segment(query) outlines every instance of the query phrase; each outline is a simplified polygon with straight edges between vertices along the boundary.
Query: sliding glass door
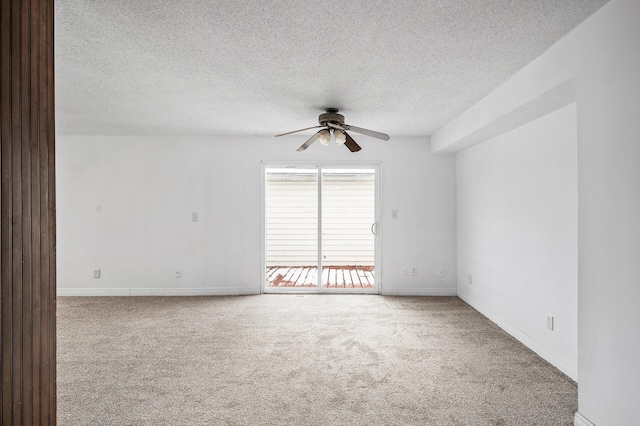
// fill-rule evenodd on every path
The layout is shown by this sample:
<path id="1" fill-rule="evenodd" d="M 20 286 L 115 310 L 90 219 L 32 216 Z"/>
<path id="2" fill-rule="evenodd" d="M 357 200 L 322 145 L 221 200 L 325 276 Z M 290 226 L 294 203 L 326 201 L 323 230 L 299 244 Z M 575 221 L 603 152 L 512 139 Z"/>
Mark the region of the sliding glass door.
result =
<path id="1" fill-rule="evenodd" d="M 264 166 L 265 292 L 352 292 L 377 293 L 379 287 L 376 280 L 377 234 L 377 166 L 357 166 L 326 167 L 316 166 Z"/>

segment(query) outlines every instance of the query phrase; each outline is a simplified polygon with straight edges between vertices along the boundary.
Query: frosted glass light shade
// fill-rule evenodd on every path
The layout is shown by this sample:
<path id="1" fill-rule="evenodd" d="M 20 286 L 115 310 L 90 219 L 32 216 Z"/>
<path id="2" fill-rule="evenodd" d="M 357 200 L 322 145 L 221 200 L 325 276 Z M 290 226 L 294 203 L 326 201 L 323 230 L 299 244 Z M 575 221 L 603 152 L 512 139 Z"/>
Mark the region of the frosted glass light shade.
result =
<path id="1" fill-rule="evenodd" d="M 329 145 L 331 136 L 329 130 L 325 129 L 319 132 L 318 140 L 322 145 L 327 146 Z"/>
<path id="2" fill-rule="evenodd" d="M 345 143 L 346 141 L 346 136 L 344 132 L 340 130 L 335 130 L 334 134 L 335 138 L 336 144 L 341 145 Z"/>

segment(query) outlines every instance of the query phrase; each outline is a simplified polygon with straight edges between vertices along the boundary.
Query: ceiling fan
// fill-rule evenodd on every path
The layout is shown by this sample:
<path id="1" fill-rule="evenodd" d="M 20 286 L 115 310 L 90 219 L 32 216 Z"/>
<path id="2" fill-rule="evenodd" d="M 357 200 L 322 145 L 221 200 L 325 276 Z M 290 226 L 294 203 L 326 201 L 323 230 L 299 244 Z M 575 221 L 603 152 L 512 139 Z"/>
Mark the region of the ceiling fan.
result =
<path id="1" fill-rule="evenodd" d="M 347 132 L 347 130 L 384 140 L 389 140 L 389 136 L 383 133 L 345 124 L 343 115 L 338 113 L 338 108 L 326 108 L 324 113 L 318 116 L 319 125 L 293 131 L 276 135 L 276 137 L 282 136 L 307 130 L 317 128 L 322 128 L 297 149 L 298 152 L 303 151 L 318 139 L 322 145 L 329 145 L 330 141 L 335 141 L 339 145 L 343 144 L 352 152 L 356 152 L 362 149 Z"/>

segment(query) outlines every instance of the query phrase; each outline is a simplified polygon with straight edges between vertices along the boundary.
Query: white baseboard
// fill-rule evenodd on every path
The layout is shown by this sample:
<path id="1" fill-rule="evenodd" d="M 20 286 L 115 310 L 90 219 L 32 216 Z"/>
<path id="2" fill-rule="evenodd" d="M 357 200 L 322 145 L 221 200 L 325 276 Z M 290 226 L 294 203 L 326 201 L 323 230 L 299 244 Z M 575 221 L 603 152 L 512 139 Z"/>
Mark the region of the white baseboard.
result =
<path id="1" fill-rule="evenodd" d="M 114 288 L 80 288 L 76 289 L 70 288 L 57 288 L 57 296 L 218 296 L 247 295 L 260 294 L 260 289 L 251 289 L 239 287 L 215 287 L 211 288 Z"/>
<path id="2" fill-rule="evenodd" d="M 216 287 L 214 288 L 171 288 L 167 289 L 159 288 L 145 288 L 131 289 L 131 296 L 223 296 L 246 295 L 260 294 L 260 289 L 252 289 L 236 287 Z"/>
<path id="3" fill-rule="evenodd" d="M 573 364 L 561 357 L 544 345 L 520 329 L 501 317 L 491 312 L 476 301 L 464 295 L 458 294 L 458 297 L 467 303 L 501 328 L 551 364 L 557 368 L 573 380 L 578 382 L 578 369 L 577 365 Z"/>
<path id="4" fill-rule="evenodd" d="M 126 288 L 61 288 L 57 288 L 57 296 L 125 296 L 130 296 L 130 289 Z"/>
<path id="5" fill-rule="evenodd" d="M 388 289 L 383 287 L 381 294 L 384 296 L 457 296 L 457 290 L 448 288 L 428 288 L 424 289 L 418 288 L 396 288 Z"/>
<path id="6" fill-rule="evenodd" d="M 577 426 L 595 426 L 595 424 L 594 424 L 587 419 L 578 412 L 575 413 L 574 421 L 574 425 Z"/>
<path id="7" fill-rule="evenodd" d="M 211 288 L 57 288 L 57 296 L 186 296 L 209 295 L 243 295 L 260 294 L 260 288 L 252 289 L 237 287 L 215 287 Z M 417 289 L 415 288 L 396 288 L 392 289 L 383 289 L 382 294 L 390 296 L 457 296 L 456 290 L 445 288 Z"/>

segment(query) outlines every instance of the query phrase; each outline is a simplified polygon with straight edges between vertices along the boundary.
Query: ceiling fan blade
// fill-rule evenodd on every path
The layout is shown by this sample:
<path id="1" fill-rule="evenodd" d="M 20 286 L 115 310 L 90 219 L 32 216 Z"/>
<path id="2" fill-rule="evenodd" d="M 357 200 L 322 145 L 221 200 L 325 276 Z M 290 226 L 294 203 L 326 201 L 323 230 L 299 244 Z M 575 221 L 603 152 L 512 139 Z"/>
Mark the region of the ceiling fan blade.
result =
<path id="1" fill-rule="evenodd" d="M 373 131 L 371 130 L 345 124 L 343 127 L 344 129 L 353 131 L 357 133 L 363 134 L 369 136 L 383 140 L 389 140 L 389 135 L 379 132 Z"/>
<path id="2" fill-rule="evenodd" d="M 322 130 L 320 130 L 309 138 L 304 144 L 300 146 L 297 150 L 299 152 L 306 150 L 317 138 L 318 140 L 319 135 Z"/>
<path id="3" fill-rule="evenodd" d="M 316 125 L 318 126 L 314 126 L 302 129 L 296 130 L 289 132 L 284 133 L 276 135 L 274 136 L 277 137 L 286 135 L 303 131 L 316 128 L 323 127 L 325 126 Z"/>
<path id="4" fill-rule="evenodd" d="M 346 136 L 346 140 L 344 144 L 351 152 L 356 152 L 361 150 L 361 148 L 353 139 L 348 133 L 344 132 L 345 136 Z"/>

